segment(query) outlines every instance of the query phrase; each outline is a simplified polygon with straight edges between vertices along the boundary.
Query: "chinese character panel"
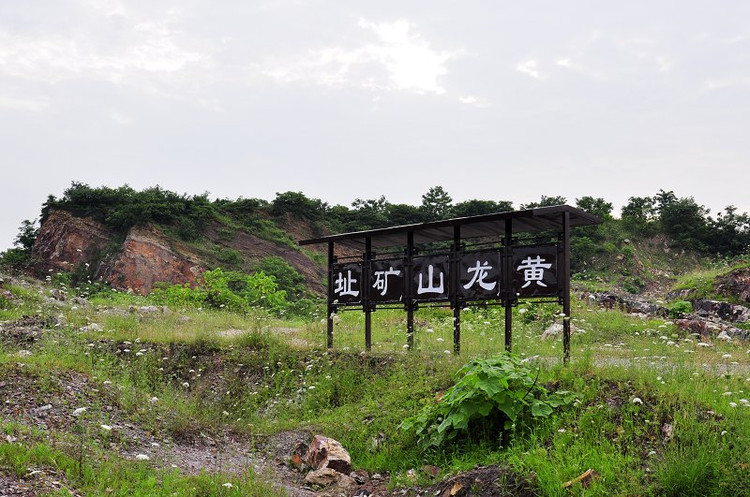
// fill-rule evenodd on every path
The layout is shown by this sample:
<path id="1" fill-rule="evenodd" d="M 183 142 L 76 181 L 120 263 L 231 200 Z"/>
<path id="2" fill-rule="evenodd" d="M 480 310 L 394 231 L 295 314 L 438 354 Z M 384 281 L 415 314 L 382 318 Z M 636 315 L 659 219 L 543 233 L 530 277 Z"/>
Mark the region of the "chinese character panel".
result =
<path id="1" fill-rule="evenodd" d="M 363 269 L 361 263 L 347 263 L 345 264 L 334 264 L 332 277 L 333 301 L 334 304 L 352 304 L 361 302 L 363 297 L 362 292 Z"/>
<path id="2" fill-rule="evenodd" d="M 385 303 L 395 303 L 403 301 L 403 297 L 405 285 L 405 275 L 403 259 L 394 259 L 390 260 L 377 260 L 371 262 L 371 266 L 370 283 L 371 287 L 369 291 L 370 300 L 374 302 Z"/>
<path id="3" fill-rule="evenodd" d="M 479 252 L 467 252 L 462 255 L 459 261 L 459 279 L 458 292 L 460 297 L 466 300 L 476 300 L 497 299 L 503 284 L 501 280 L 500 255 L 498 251 L 483 251 Z"/>
<path id="4" fill-rule="evenodd" d="M 418 300 L 448 300 L 450 291 L 449 268 L 450 264 L 448 255 L 444 256 L 429 256 L 417 257 L 413 259 L 413 271 L 412 275 L 413 293 L 413 299 Z"/>
<path id="5" fill-rule="evenodd" d="M 517 297 L 548 297 L 557 296 L 559 292 L 558 281 L 557 246 L 547 246 L 529 247 L 514 249 L 513 254 L 513 289 Z"/>

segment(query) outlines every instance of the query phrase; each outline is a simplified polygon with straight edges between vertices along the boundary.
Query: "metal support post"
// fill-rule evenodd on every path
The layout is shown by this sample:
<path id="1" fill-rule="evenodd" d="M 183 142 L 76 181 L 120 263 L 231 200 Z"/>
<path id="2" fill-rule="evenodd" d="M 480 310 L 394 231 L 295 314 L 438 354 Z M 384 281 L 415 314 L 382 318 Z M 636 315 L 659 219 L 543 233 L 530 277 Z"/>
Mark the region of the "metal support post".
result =
<path id="1" fill-rule="evenodd" d="M 328 242 L 328 292 L 327 317 L 327 348 L 333 348 L 333 336 L 334 326 L 333 317 L 336 309 L 332 302 L 333 300 L 333 287 L 334 281 L 333 266 L 335 258 L 334 255 L 334 242 Z"/>
<path id="2" fill-rule="evenodd" d="M 372 254 L 372 244 L 371 237 L 367 236 L 365 242 L 366 247 L 364 256 L 363 275 L 362 281 L 363 303 L 365 315 L 365 343 L 367 352 L 371 350 L 371 321 L 372 307 L 370 301 L 370 295 L 371 283 L 370 278 Z"/>
<path id="3" fill-rule="evenodd" d="M 563 308 L 563 347 L 564 355 L 563 360 L 565 364 L 569 363 L 570 357 L 571 308 L 570 295 L 570 213 L 567 211 L 563 213 Z"/>
<path id="4" fill-rule="evenodd" d="M 454 227 L 454 234 L 452 260 L 449 266 L 451 272 L 450 279 L 452 288 L 453 300 L 453 338 L 454 346 L 453 350 L 455 354 L 460 354 L 461 328 L 460 320 L 461 316 L 461 303 L 459 295 L 458 287 L 460 283 L 459 279 L 460 253 L 461 236 L 460 233 L 460 224 Z"/>
<path id="5" fill-rule="evenodd" d="M 407 243 L 405 267 L 405 302 L 407 313 L 407 345 L 409 350 L 412 350 L 414 346 L 414 313 L 413 290 L 413 266 L 414 244 L 414 232 L 407 232 Z"/>
<path id="6" fill-rule="evenodd" d="M 506 256 L 505 274 L 501 276 L 505 279 L 505 285 L 507 289 L 504 305 L 504 315 L 505 349 L 509 354 L 512 350 L 512 310 L 514 297 L 513 290 L 513 264 L 512 241 L 512 219 L 505 219 L 504 251 Z"/>

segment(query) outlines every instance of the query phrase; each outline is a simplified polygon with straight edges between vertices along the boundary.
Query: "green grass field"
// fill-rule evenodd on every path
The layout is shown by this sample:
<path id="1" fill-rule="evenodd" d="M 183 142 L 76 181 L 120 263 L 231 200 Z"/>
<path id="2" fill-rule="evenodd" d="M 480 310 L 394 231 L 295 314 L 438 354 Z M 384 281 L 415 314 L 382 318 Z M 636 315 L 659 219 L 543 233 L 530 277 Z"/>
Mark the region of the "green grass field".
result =
<path id="1" fill-rule="evenodd" d="M 16 300 L 0 310 L 3 331 L 0 347 L 0 421 L 5 432 L 0 440 L 0 475 L 24 479 L 36 470 L 55 475 L 60 488 L 45 492 L 58 495 L 284 495 L 264 471 L 215 466 L 210 471 L 192 472 L 172 467 L 156 456 L 140 461 L 134 454 L 145 449 L 135 438 L 180 441 L 199 439 L 237 440 L 256 451 L 256 442 L 289 431 L 321 433 L 339 440 L 351 454 L 354 468 L 387 475 L 390 489 L 406 488 L 411 495 L 445 477 L 480 466 L 496 465 L 523 479 L 535 495 L 750 495 L 750 343 L 710 340 L 690 335 L 668 321 L 635 316 L 574 300 L 571 364 L 562 366 L 562 337 L 542 339 L 541 334 L 556 318 L 559 307 L 522 305 L 514 310 L 513 353 L 527 359 L 547 390 L 569 390 L 580 394 L 580 400 L 505 436 L 488 430 L 461 437 L 425 452 L 417 447 L 415 434 L 399 428 L 401 422 L 431 404 L 454 383 L 456 371 L 470 359 L 503 353 L 503 309 L 494 308 L 463 311 L 461 356 L 452 354 L 452 313 L 443 309 L 423 309 L 416 313 L 415 351 L 406 350 L 406 314 L 395 310 L 379 310 L 373 314 L 373 349 L 364 352 L 364 317 L 357 311 L 337 315 L 333 350 L 325 350 L 325 315 L 321 309 L 315 317 L 280 320 L 258 311 L 245 316 L 222 311 L 172 309 L 165 312 L 129 312 L 128 307 L 146 305 L 149 301 L 125 295 L 92 299 L 85 305 L 45 300 L 48 287 L 10 286 Z M 26 339 L 18 320 L 35 315 L 44 333 L 36 340 Z M 40 418 L 36 410 L 48 402 L 65 415 Z M 562 485 L 591 469 L 595 476 L 565 489 Z M 439 468 L 436 478 L 423 471 L 424 466 Z"/>

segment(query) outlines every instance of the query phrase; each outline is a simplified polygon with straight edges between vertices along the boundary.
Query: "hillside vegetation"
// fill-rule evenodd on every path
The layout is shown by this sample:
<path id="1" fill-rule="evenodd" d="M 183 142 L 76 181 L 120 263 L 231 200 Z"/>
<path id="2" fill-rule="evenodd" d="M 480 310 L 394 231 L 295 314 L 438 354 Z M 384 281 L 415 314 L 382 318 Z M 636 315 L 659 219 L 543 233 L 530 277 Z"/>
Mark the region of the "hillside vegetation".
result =
<path id="1" fill-rule="evenodd" d="M 351 206 L 331 205 L 298 192 L 278 193 L 273 201 L 240 198 L 209 200 L 208 195 L 182 195 L 157 187 L 137 191 L 127 186 L 112 188 L 73 183 L 59 199 L 51 195 L 43 206 L 40 221 L 44 223 L 52 211 L 59 209 L 100 222 L 112 230 L 113 250 L 117 250 L 117 239 L 134 226 L 154 224 L 158 226 L 180 246 L 205 262 L 208 267 L 250 273 L 261 271 L 275 278 L 280 288 L 294 301 L 311 295 L 304 288 L 320 294 L 324 282 L 307 280 L 296 273 L 302 267 L 317 267 L 319 274 L 323 272 L 325 257 L 321 252 L 299 248 L 298 239 L 330 234 L 512 210 L 512 202 L 505 200 L 471 200 L 455 203 L 441 186 L 434 187 L 424 194 L 420 205 L 392 204 L 386 198 L 354 200 Z M 750 217 L 730 206 L 714 217 L 692 198 L 678 198 L 673 192 L 660 190 L 652 197 L 631 197 L 617 218 L 613 217 L 612 204 L 601 198 L 583 197 L 575 200 L 574 205 L 600 217 L 601 225 L 573 230 L 571 269 L 575 278 L 616 288 L 632 293 L 639 293 L 672 284 L 678 275 L 716 261 L 729 260 L 747 252 L 750 245 Z M 38 231 L 37 222 L 26 220 L 22 225 L 16 240 L 16 247 L 3 253 L 0 262 L 7 268 L 23 269 L 34 266 L 30 256 Z M 566 197 L 541 195 L 540 201 L 517 206 L 521 209 L 568 203 Z M 73 284 L 93 278 L 94 263 L 74 270 Z M 252 241 L 238 238 L 243 232 L 269 242 L 262 255 L 255 252 Z"/>

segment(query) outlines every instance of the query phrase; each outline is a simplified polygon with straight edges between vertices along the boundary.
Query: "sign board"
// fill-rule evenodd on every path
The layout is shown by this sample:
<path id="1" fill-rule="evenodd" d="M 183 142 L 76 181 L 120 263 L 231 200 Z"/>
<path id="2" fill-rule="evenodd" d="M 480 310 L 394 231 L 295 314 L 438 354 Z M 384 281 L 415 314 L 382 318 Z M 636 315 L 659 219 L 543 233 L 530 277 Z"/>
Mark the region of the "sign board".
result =
<path id="1" fill-rule="evenodd" d="M 512 300 L 528 298 L 550 298 L 559 296 L 557 257 L 559 249 L 557 245 L 541 245 L 532 247 L 514 248 L 510 258 L 500 250 L 469 251 L 461 252 L 452 260 L 450 253 L 414 257 L 411 264 L 411 286 L 408 286 L 405 259 L 372 260 L 367 264 L 360 262 L 333 264 L 333 284 L 331 305 L 362 305 L 366 300 L 374 304 L 390 304 L 403 302 L 407 293 L 413 302 L 433 302 L 498 300 L 512 294 Z M 458 283 L 453 284 L 451 279 L 455 271 L 458 275 Z M 503 277 L 509 273 L 511 278 Z"/>

